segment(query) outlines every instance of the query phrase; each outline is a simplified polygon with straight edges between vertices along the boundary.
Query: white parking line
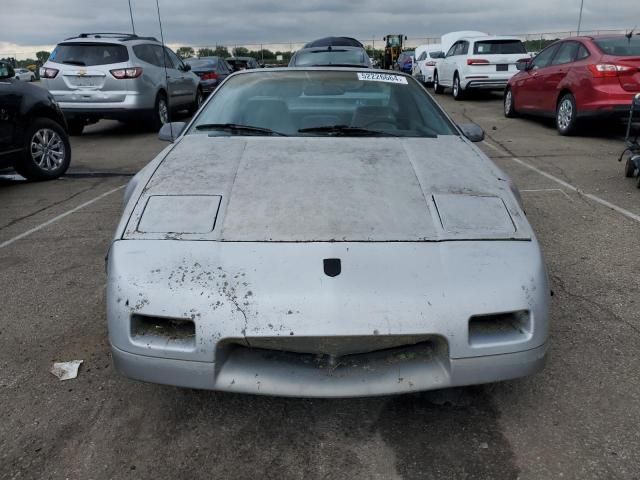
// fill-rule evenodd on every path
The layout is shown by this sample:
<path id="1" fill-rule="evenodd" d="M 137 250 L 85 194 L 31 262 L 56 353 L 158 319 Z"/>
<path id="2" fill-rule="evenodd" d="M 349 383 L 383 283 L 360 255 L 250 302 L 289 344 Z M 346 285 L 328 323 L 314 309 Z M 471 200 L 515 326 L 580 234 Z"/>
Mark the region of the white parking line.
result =
<path id="1" fill-rule="evenodd" d="M 483 143 L 502 155 L 508 155 L 510 159 L 528 169 L 533 171 L 546 178 L 551 180 L 567 189 L 577 193 L 582 196 L 613 210 L 638 223 L 640 223 L 640 216 L 624 208 L 614 204 L 593 194 L 587 193 L 583 191 L 579 188 L 536 167 L 527 162 L 510 155 L 507 151 L 485 140 Z"/>
<path id="2" fill-rule="evenodd" d="M 1 243 L 0 244 L 0 249 L 4 248 L 56 222 L 84 208 L 89 206 L 98 201 L 126 187 L 126 185 L 122 185 L 104 193 L 82 204 L 55 217 L 23 233 Z"/>

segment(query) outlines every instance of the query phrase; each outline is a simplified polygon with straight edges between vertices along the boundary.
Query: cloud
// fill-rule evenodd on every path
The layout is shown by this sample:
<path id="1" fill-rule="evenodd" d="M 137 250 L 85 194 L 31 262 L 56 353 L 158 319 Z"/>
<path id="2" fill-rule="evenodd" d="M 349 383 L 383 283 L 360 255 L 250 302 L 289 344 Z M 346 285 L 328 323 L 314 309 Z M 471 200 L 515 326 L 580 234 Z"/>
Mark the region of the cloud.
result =
<path id="1" fill-rule="evenodd" d="M 386 33 L 403 33 L 416 41 L 422 38 L 438 36 L 449 31 L 474 29 L 499 34 L 569 31 L 577 28 L 580 0 L 572 0 L 560 3 L 555 0 L 542 0 L 519 2 L 511 0 L 473 0 L 441 1 L 407 0 L 400 2 L 385 0 L 281 0 L 277 2 L 253 0 L 216 1 L 206 0 L 160 0 L 165 39 L 169 44 L 198 46 L 289 43 L 303 42 L 322 36 L 336 34 L 354 36 L 364 41 L 374 38 L 380 41 Z M 0 54 L 9 52 L 28 53 L 45 46 L 51 47 L 64 38 L 86 31 L 130 31 L 131 27 L 127 0 L 3 0 L 3 20 L 0 35 Z M 613 2 L 585 0 L 583 30 L 632 28 L 629 19 L 636 15 L 638 0 L 617 0 Z M 134 17 L 137 33 L 159 37 L 155 0 L 132 0 Z"/>

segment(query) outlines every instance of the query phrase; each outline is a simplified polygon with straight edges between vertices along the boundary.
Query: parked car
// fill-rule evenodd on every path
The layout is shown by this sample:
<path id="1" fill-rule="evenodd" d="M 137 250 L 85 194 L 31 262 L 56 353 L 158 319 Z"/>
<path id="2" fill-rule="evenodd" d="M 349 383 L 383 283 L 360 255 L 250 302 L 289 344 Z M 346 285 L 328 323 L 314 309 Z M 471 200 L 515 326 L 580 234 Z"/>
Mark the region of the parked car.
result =
<path id="1" fill-rule="evenodd" d="M 222 57 L 211 56 L 213 57 L 208 57 L 190 58 L 183 61 L 190 66 L 192 71 L 200 77 L 200 86 L 204 94 L 208 95 L 229 75 L 234 72 L 232 68 Z"/>
<path id="2" fill-rule="evenodd" d="M 69 166 L 71 158 L 71 148 L 66 129 L 67 127 L 63 113 L 49 92 L 41 88 L 16 79 L 14 70 L 10 64 L 0 61 L 0 169 L 12 168 L 27 179 L 36 180 L 45 180 L 57 178 L 65 173 Z"/>
<path id="3" fill-rule="evenodd" d="M 415 54 L 416 58 L 413 67 L 412 75 L 419 81 L 428 85 L 432 85 L 435 70 L 438 63 L 444 56 L 444 52 L 442 52 L 440 44 L 429 44 L 416 48 Z"/>
<path id="4" fill-rule="evenodd" d="M 15 70 L 15 79 L 24 81 L 31 82 L 36 80 L 36 76 L 35 73 L 25 68 L 18 68 L 16 69 Z"/>
<path id="5" fill-rule="evenodd" d="M 516 37 L 484 36 L 482 37 L 460 39 L 453 44 L 444 58 L 439 63 L 434 73 L 434 92 L 443 94 L 445 87 L 450 87 L 453 95 L 456 100 L 464 99 L 465 94 L 473 90 L 504 90 L 510 78 L 518 72 L 517 63 L 529 61 L 530 57 L 522 41 Z"/>
<path id="6" fill-rule="evenodd" d="M 540 52 L 532 61 L 522 66 L 522 70 L 510 80 L 505 93 L 504 113 L 508 117 L 515 117 L 519 112 L 555 118 L 558 131 L 562 136 L 576 133 L 581 120 L 591 118 L 606 118 L 627 116 L 634 95 L 640 92 L 640 36 L 609 35 L 607 36 L 579 37 L 569 38 L 555 43 Z"/>
<path id="7" fill-rule="evenodd" d="M 405 51 L 400 54 L 394 66 L 394 70 L 400 71 L 404 73 L 412 73 L 413 65 L 413 57 L 415 53 L 412 49 L 411 51 Z"/>
<path id="8" fill-rule="evenodd" d="M 350 37 L 338 36 L 340 37 L 326 37 L 314 40 L 305 44 L 303 48 L 327 47 L 346 46 L 365 48 L 361 42 L 354 38 Z"/>
<path id="9" fill-rule="evenodd" d="M 257 61 L 257 60 L 251 57 L 231 57 L 226 59 L 227 63 L 232 67 L 233 71 L 238 71 L 247 69 L 251 69 L 260 68 L 260 66 Z"/>
<path id="10" fill-rule="evenodd" d="M 170 111 L 184 109 L 195 111 L 203 101 L 203 92 L 199 85 L 200 80 L 177 55 L 154 38 L 125 34 L 84 33 L 67 39 L 56 46 L 40 72 L 42 83 L 56 98 L 67 118 L 71 135 L 80 135 L 85 125 L 105 118 L 126 121 L 147 121 L 152 128 L 158 129 L 169 120 Z"/>
<path id="11" fill-rule="evenodd" d="M 330 46 L 311 47 L 300 49 L 293 55 L 288 67 L 332 66 L 361 67 L 371 68 L 371 61 L 365 49 L 359 46 L 340 45 Z"/>
<path id="12" fill-rule="evenodd" d="M 483 139 L 483 131 L 471 125 L 456 126 L 414 78 L 385 70 L 328 67 L 247 70 L 230 76 L 212 95 L 188 126 L 176 123 L 162 127 L 160 138 L 176 141 L 132 179 L 125 193 L 126 205 L 108 254 L 107 315 L 110 341 L 116 368 L 130 378 L 185 387 L 269 395 L 327 397 L 382 395 L 499 381 L 531 374 L 543 367 L 549 329 L 549 288 L 540 247 L 508 177 L 469 141 Z"/>

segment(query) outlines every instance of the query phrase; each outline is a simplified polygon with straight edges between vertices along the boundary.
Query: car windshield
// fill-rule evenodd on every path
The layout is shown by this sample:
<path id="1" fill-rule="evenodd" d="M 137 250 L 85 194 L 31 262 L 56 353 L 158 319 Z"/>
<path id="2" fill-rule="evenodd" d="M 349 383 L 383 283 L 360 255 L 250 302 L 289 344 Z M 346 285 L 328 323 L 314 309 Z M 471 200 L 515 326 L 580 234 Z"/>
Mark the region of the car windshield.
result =
<path id="1" fill-rule="evenodd" d="M 195 119 L 188 133 L 207 133 L 211 135 L 263 135 L 268 134 L 294 136 L 376 136 L 433 137 L 439 135 L 458 135 L 457 131 L 424 89 L 412 78 L 396 74 L 366 71 L 299 70 L 277 71 L 261 71 L 231 77 L 221 86 Z"/>
<path id="2" fill-rule="evenodd" d="M 126 46 L 120 45 L 102 43 L 64 43 L 58 45 L 53 51 L 49 57 L 49 61 L 57 63 L 84 66 L 90 66 L 120 63 L 128 61 L 129 57 Z"/>
<path id="3" fill-rule="evenodd" d="M 519 40 L 492 40 L 490 41 L 480 41 L 475 43 L 474 50 L 474 54 L 526 54 L 526 46 Z"/>
<path id="4" fill-rule="evenodd" d="M 606 54 L 614 56 L 640 56 L 640 37 L 635 36 L 630 39 L 626 37 L 618 37 L 595 39 L 594 41 L 599 48 Z"/>
<path id="5" fill-rule="evenodd" d="M 206 59 L 187 59 L 183 61 L 194 69 L 203 68 L 211 69 L 215 68 L 217 61 L 217 57 Z"/>
<path id="6" fill-rule="evenodd" d="M 325 50 L 312 50 L 300 52 L 295 56 L 295 66 L 331 65 L 362 65 L 366 63 L 364 50 L 356 49 L 346 49 L 342 50 L 333 48 L 331 51 Z"/>

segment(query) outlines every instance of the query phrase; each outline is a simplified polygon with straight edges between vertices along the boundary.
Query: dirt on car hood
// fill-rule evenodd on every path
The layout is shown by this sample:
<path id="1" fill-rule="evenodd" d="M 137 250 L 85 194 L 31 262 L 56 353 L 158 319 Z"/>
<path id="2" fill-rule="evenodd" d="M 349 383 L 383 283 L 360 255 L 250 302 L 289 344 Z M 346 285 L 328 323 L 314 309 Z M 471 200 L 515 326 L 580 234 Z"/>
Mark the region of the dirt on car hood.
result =
<path id="1" fill-rule="evenodd" d="M 210 137 L 206 135 L 187 135 L 169 152 L 143 188 L 127 223 L 123 238 L 173 239 L 264 242 L 366 241 L 429 241 L 479 239 L 531 239 L 532 233 L 504 174 L 473 146 L 458 136 L 442 136 L 436 139 L 423 138 L 269 137 Z"/>

